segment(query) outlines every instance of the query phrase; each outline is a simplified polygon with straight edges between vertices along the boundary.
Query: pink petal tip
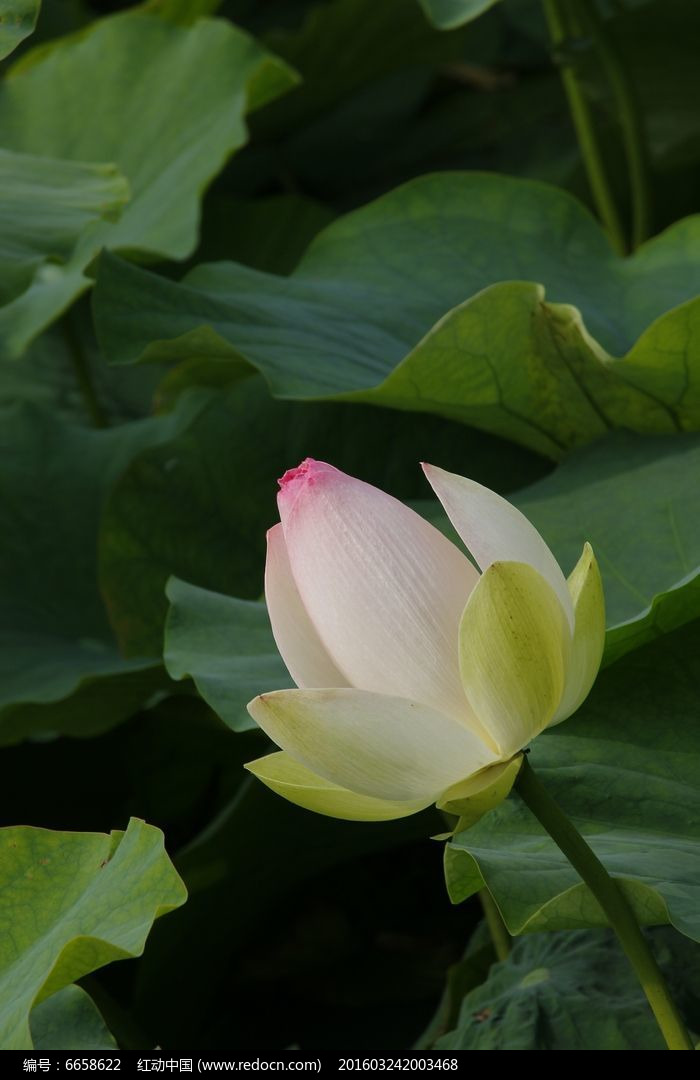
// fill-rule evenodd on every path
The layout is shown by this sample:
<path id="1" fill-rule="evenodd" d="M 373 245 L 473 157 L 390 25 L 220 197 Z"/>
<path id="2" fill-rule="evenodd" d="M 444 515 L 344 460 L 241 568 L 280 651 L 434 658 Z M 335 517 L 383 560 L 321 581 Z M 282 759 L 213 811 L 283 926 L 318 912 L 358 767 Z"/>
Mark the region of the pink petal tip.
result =
<path id="1" fill-rule="evenodd" d="M 337 477 L 340 471 L 328 464 L 311 458 L 306 458 L 297 467 L 287 470 L 278 481 L 280 489 L 278 497 L 285 500 L 289 497 L 295 497 L 304 489 L 314 485 L 319 478 L 330 474 Z"/>
<path id="2" fill-rule="evenodd" d="M 278 481 L 280 489 L 283 490 L 289 485 L 295 482 L 309 478 L 321 463 L 312 458 L 306 458 L 297 466 L 286 471 Z"/>

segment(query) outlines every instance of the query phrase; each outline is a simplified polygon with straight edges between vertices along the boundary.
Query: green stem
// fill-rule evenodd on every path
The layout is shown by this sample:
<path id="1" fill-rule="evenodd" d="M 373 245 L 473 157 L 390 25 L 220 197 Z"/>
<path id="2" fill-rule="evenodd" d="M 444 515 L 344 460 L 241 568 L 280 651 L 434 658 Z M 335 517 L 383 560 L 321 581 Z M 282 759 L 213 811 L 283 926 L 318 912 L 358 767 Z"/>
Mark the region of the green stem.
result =
<path id="1" fill-rule="evenodd" d="M 623 229 L 607 178 L 588 102 L 582 89 L 574 65 L 564 57 L 559 62 L 561 78 L 569 106 L 588 180 L 598 213 L 613 246 L 618 254 L 625 254 L 626 249 Z M 568 36 L 567 28 L 560 5 L 560 0 L 542 0 L 551 39 L 555 52 L 566 44 Z"/>
<path id="2" fill-rule="evenodd" d="M 479 891 L 479 898 L 482 906 L 496 956 L 499 961 L 505 961 L 511 953 L 511 939 L 499 910 L 490 892 L 485 888 Z"/>
<path id="3" fill-rule="evenodd" d="M 651 214 L 651 193 L 648 174 L 648 166 L 642 120 L 634 93 L 615 44 L 610 38 L 594 3 L 581 4 L 581 14 L 584 24 L 594 43 L 598 57 L 605 71 L 615 99 L 628 169 L 632 208 L 632 248 L 638 247 L 649 235 Z"/>
<path id="4" fill-rule="evenodd" d="M 100 404 L 93 386 L 89 366 L 77 331 L 73 322 L 71 313 L 67 312 L 61 323 L 64 336 L 76 378 L 86 407 L 95 428 L 104 428 L 108 426 L 107 420 Z"/>
<path id="5" fill-rule="evenodd" d="M 558 846 L 593 894 L 603 910 L 640 982 L 669 1049 L 674 1050 L 693 1050 L 694 1046 L 670 995 L 666 983 L 626 897 L 572 823 L 542 785 L 525 757 L 514 787 L 530 810 Z"/>

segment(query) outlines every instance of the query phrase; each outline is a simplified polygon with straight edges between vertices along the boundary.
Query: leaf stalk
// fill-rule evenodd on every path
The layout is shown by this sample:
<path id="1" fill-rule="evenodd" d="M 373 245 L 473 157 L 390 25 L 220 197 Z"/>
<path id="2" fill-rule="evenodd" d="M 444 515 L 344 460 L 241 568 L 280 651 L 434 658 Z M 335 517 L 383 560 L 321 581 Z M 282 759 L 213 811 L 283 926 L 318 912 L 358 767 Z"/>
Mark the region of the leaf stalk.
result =
<path id="1" fill-rule="evenodd" d="M 612 245 L 616 252 L 621 255 L 626 254 L 626 243 L 622 225 L 609 183 L 593 121 L 590 107 L 580 82 L 574 62 L 566 55 L 566 44 L 569 38 L 568 29 L 560 0 L 542 0 L 543 8 L 569 107 L 593 199 L 599 216 L 607 232 Z"/>
<path id="2" fill-rule="evenodd" d="M 87 358 L 78 333 L 73 321 L 72 314 L 69 310 L 64 317 L 61 324 L 65 340 L 78 386 L 82 395 L 83 401 L 93 426 L 98 429 L 102 429 L 108 426 L 107 420 L 94 388 Z"/>
<path id="3" fill-rule="evenodd" d="M 580 5 L 583 23 L 592 40 L 599 60 L 605 72 L 615 100 L 627 163 L 632 213 L 632 250 L 636 249 L 649 235 L 651 219 L 651 195 L 645 139 L 642 120 L 635 94 L 614 41 L 610 37 L 594 2 Z"/>
<path id="4" fill-rule="evenodd" d="M 485 888 L 479 891 L 479 897 L 482 907 L 494 950 L 498 961 L 503 961 L 507 960 L 511 950 L 511 938 L 500 912 L 490 892 Z"/>
<path id="5" fill-rule="evenodd" d="M 637 976 L 647 998 L 669 1050 L 693 1050 L 694 1046 L 681 1017 L 670 995 L 667 984 L 629 903 L 617 882 L 611 876 L 570 820 L 544 787 L 525 757 L 514 787 L 533 814 L 563 853 L 593 894 L 605 914 Z"/>

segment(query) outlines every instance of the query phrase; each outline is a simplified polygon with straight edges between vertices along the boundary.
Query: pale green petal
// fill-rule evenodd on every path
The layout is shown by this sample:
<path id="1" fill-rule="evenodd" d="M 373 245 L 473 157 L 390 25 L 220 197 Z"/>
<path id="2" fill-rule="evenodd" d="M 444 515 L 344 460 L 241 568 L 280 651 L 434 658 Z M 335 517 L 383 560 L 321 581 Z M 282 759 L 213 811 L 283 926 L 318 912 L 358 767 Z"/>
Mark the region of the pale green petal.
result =
<path id="1" fill-rule="evenodd" d="M 322 778 L 281 750 L 248 763 L 244 766 L 273 791 L 299 806 L 327 816 L 349 820 L 364 821 L 382 821 L 396 819 L 413 814 L 425 808 L 433 800 L 399 801 L 383 800 L 351 791 Z"/>
<path id="2" fill-rule="evenodd" d="M 509 756 L 521 749 L 551 721 L 562 699 L 571 645 L 571 635 L 562 606 L 552 588 L 531 565 L 513 562 L 495 562 L 486 571 L 467 602 L 461 622 L 459 643 L 460 667 L 465 692 L 479 720 L 498 746 L 501 757 Z"/>
<path id="3" fill-rule="evenodd" d="M 605 636 L 605 608 L 602 582 L 597 562 L 590 544 L 586 543 L 579 561 L 568 579 L 567 583 L 571 594 L 575 616 L 575 626 L 572 652 L 563 697 L 552 723 L 559 723 L 574 713 L 586 698 L 596 678 L 602 659 Z"/>
<path id="4" fill-rule="evenodd" d="M 277 745 L 314 772 L 344 788 L 376 798 L 397 801 L 433 801 L 450 785 L 492 763 L 497 757 L 479 737 L 452 719 L 419 702 L 350 688 L 282 690 L 262 695 L 250 702 L 248 709 L 253 718 Z"/>
<path id="5" fill-rule="evenodd" d="M 514 784 L 523 761 L 523 754 L 518 754 L 506 762 L 501 762 L 491 766 L 472 777 L 455 784 L 444 793 L 437 802 L 438 809 L 460 817 L 459 825 L 460 831 L 474 823 L 508 796 Z"/>

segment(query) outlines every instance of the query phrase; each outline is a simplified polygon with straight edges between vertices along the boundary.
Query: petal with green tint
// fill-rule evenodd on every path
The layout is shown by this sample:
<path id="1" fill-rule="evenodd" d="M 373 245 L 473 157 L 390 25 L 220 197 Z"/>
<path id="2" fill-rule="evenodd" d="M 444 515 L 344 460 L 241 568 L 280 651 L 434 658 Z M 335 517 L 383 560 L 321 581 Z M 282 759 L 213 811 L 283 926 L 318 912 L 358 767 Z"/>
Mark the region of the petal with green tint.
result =
<path id="1" fill-rule="evenodd" d="M 302 807 L 327 816 L 356 821 L 379 821 L 397 819 L 417 812 L 429 805 L 432 799 L 421 799 L 413 801 L 390 801 L 357 793 L 333 783 L 314 773 L 288 754 L 281 750 L 248 763 L 244 766 L 268 787 L 291 802 Z"/>
<path id="2" fill-rule="evenodd" d="M 312 690 L 282 690 L 258 696 L 248 706 L 250 714 L 272 740 L 314 772 L 340 786 L 375 798 L 401 801 L 434 800 L 446 788 L 494 761 L 496 756 L 480 739 L 465 727 L 422 703 L 351 688 Z"/>
<path id="3" fill-rule="evenodd" d="M 523 563 L 495 562 L 490 566 L 469 598 L 462 617 L 459 640 L 460 666 L 465 692 L 478 718 L 497 744 L 503 757 L 519 750 L 551 721 L 562 698 L 571 642 L 565 615 L 553 589 L 533 567 Z"/>
<path id="4" fill-rule="evenodd" d="M 700 684 L 700 619 L 690 624 L 626 656 L 600 673 L 594 688 L 576 716 L 554 730 L 545 730 L 532 747 L 531 759 L 556 800 L 621 887 L 642 925 L 672 923 L 680 932 L 700 943 L 700 726 L 697 722 L 697 689 Z M 607 921 L 593 896 L 520 799 L 508 799 L 450 845 L 446 855 L 446 878 L 450 896 L 456 904 L 486 885 L 494 897 L 512 934 L 601 926 Z"/>
<path id="5" fill-rule="evenodd" d="M 601 576 L 591 545 L 586 543 L 580 559 L 567 581 L 574 607 L 575 623 L 572 651 L 567 673 L 564 695 L 552 723 L 559 723 L 576 711 L 588 695 L 600 668 L 605 641 L 605 605 Z"/>
<path id="6" fill-rule="evenodd" d="M 460 782 L 444 792 L 437 803 L 438 809 L 459 816 L 460 820 L 456 832 L 462 831 L 478 820 L 489 810 L 496 806 L 508 796 L 518 775 L 524 756 L 519 754 L 507 761 L 495 764 L 479 773 Z"/>

